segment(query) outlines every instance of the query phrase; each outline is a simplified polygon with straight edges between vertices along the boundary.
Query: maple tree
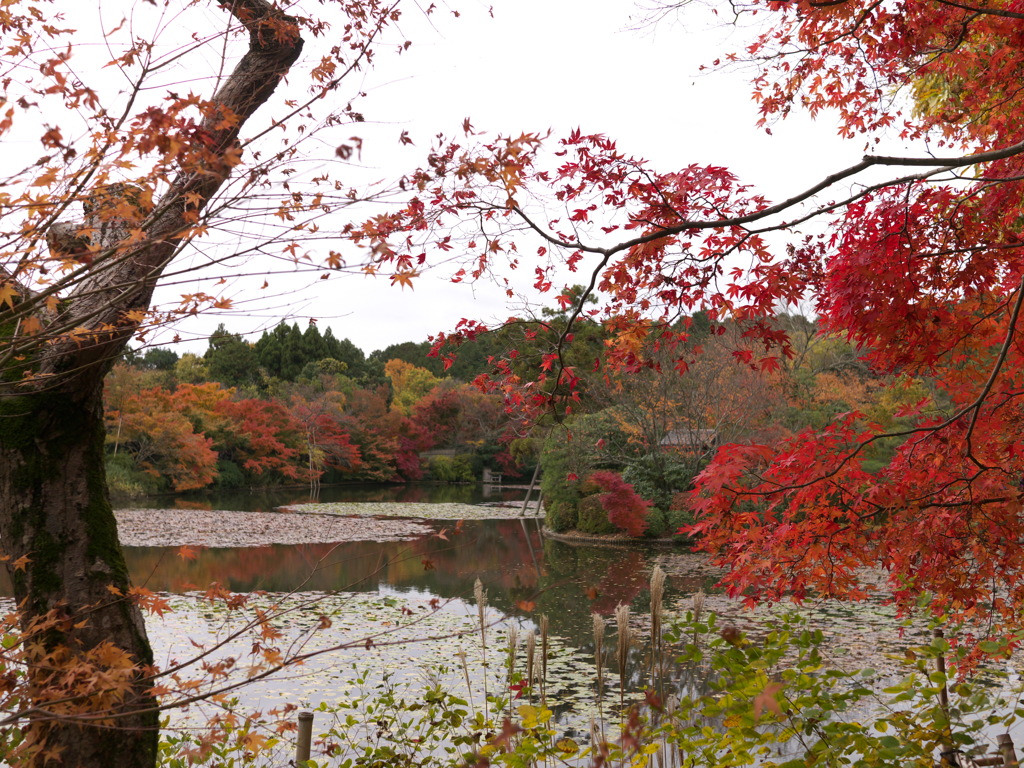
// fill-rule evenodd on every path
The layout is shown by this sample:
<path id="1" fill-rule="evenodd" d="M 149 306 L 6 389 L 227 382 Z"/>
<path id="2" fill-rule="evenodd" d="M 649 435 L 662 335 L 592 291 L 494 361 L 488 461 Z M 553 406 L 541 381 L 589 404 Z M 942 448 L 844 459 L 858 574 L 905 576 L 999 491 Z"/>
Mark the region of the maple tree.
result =
<path id="1" fill-rule="evenodd" d="M 159 387 L 145 390 L 125 398 L 119 410 L 106 412 L 108 420 L 116 421 L 116 427 L 107 430 L 116 434 L 115 453 L 120 450 L 129 454 L 136 467 L 157 479 L 166 479 L 175 492 L 203 487 L 211 482 L 215 474 L 217 455 L 212 446 L 212 440 L 195 431 L 188 418 L 176 404 L 171 393 Z"/>
<path id="2" fill-rule="evenodd" d="M 644 349 L 679 347 L 689 336 L 675 321 L 703 309 L 717 327 L 727 320 L 742 329 L 735 362 L 772 373 L 794 352 L 790 334 L 773 319 L 777 307 L 813 297 L 823 327 L 852 339 L 874 371 L 930 379 L 940 393 L 899 413 L 914 422 L 894 433 L 856 411 L 776 445 L 727 446 L 701 476 L 696 504 L 703 544 L 732 565 L 729 584 L 754 596 L 861 595 L 860 567 L 878 564 L 888 571 L 893 594 L 906 605 L 922 590 L 935 593 L 934 610 L 1016 627 L 1024 594 L 1020 483 L 1020 419 L 1021 199 L 1021 10 L 1013 3 L 940 0 L 755 1 L 732 8 L 769 19 L 744 54 L 759 64 L 754 86 L 765 124 L 797 107 L 835 112 L 844 135 L 875 140 L 887 131 L 940 153 L 872 154 L 784 201 L 771 202 L 720 166 L 696 164 L 665 173 L 621 152 L 609 137 L 573 131 L 552 146 L 536 133 L 477 141 L 467 119 L 464 140 L 438 139 L 425 166 L 400 181 L 411 200 L 341 232 L 369 255 L 365 268 L 408 286 L 435 249 L 445 263 L 469 221 L 484 225 L 460 244 L 472 260 L 456 279 L 477 279 L 502 260 L 516 267 L 534 252 L 535 288 L 554 294 L 566 318 L 532 383 L 506 360 L 494 385 L 512 407 L 567 413 L 581 378 L 568 356 L 581 316 L 599 323 L 605 337 L 599 366 L 634 372 L 650 365 Z M 23 748 L 41 764 L 73 745 L 79 764 L 150 765 L 155 747 L 157 711 L 141 608 L 133 601 L 103 480 L 102 378 L 129 337 L 164 319 L 231 306 L 230 298 L 196 291 L 162 315 L 148 314 L 154 287 L 188 243 L 210 236 L 225 219 L 277 221 L 281 229 L 266 237 L 285 259 L 306 259 L 298 233 L 318 225 L 315 218 L 360 196 L 329 177 L 300 190 L 289 178 L 308 128 L 360 120 L 336 91 L 346 75 L 366 64 L 379 32 L 398 18 L 395 7 L 372 0 L 338 3 L 344 18 L 330 46 L 309 66 L 309 100 L 286 103 L 257 129 L 252 119 L 295 63 L 305 38 L 321 39 L 326 21 L 287 14 L 265 0 L 234 0 L 220 6 L 227 28 L 197 23 L 197 37 L 163 59 L 146 38 L 106 36 L 130 88 L 114 94 L 70 69 L 72 31 L 23 2 L 0 8 L 0 28 L 8 55 L 24 57 L 32 77 L 6 80 L 0 132 L 31 131 L 48 153 L 42 161 L 11 173 L 0 199 L 4 222 L 0 250 L 0 541 L 11 568 L 25 628 L 57 613 L 30 669 L 40 690 L 51 681 L 41 670 L 113 659 L 120 670 L 115 691 L 72 692 L 59 708 L 32 707 Z M 165 73 L 177 60 L 201 60 L 203 49 L 228 71 L 212 94 L 189 93 Z M 865 447 L 883 438 L 903 440 L 886 467 L 869 473 L 859 461 Z M 583 293 L 555 287 L 562 264 L 586 276 Z M 438 342 L 473 342 L 486 329 L 468 320 Z M 46 123 L 54 114 L 83 116 L 83 130 Z M 380 439 L 381 453 L 394 456 L 399 429 Z M 773 248 L 770 232 L 790 234 L 789 249 Z M 344 266 L 333 251 L 326 266 Z"/>
<path id="3" fill-rule="evenodd" d="M 721 166 L 696 164 L 665 172 L 620 150 L 612 138 L 576 130 L 554 142 L 534 133 L 479 139 L 467 123 L 465 138 L 439 138 L 425 166 L 405 179 L 417 193 L 406 208 L 369 221 L 352 236 L 377 248 L 396 269 L 412 269 L 424 253 L 448 251 L 459 236 L 475 260 L 458 277 L 472 280 L 505 262 L 534 268 L 536 290 L 555 295 L 571 320 L 536 381 L 523 381 L 507 361 L 493 382 L 511 406 L 570 413 L 580 372 L 564 362 L 580 317 L 600 320 L 609 337 L 597 365 L 631 373 L 652 364 L 644 349 L 678 349 L 690 336 L 675 320 L 703 310 L 717 331 L 728 321 L 742 334 L 732 354 L 737 363 L 770 374 L 796 353 L 789 331 L 776 320 L 777 309 L 812 302 L 823 331 L 850 339 L 874 374 L 932 380 L 936 392 L 896 414 L 912 421 L 892 430 L 856 410 L 778 443 L 726 446 L 702 474 L 693 503 L 703 547 L 732 567 L 726 584 L 751 598 L 820 595 L 860 598 L 871 586 L 860 579 L 864 565 L 884 568 L 891 594 L 905 608 L 928 592 L 934 612 L 993 622 L 980 631 L 1000 633 L 1019 627 L 1024 584 L 1020 425 L 1022 272 L 1020 266 L 1023 144 L 1020 40 L 1024 13 L 1015 3 L 936 0 L 798 2 L 756 1 L 731 6 L 737 14 L 758 13 L 762 31 L 737 55 L 757 66 L 753 86 L 764 130 L 794 109 L 833 113 L 842 135 L 877 146 L 891 136 L 913 148 L 896 153 L 870 153 L 786 199 L 772 202 Z M 438 340 L 440 355 L 490 329 L 468 319 Z M 886 465 L 871 472 L 861 464 L 866 448 L 883 439 L 899 444 Z M 582 298 L 557 285 L 559 267 L 588 277 Z M 465 236 L 467 221 L 484 223 Z M 585 305 L 596 294 L 601 306 Z"/>
<path id="4" fill-rule="evenodd" d="M 397 3 L 363 0 L 326 4 L 313 16 L 263 0 L 230 0 L 211 6 L 188 2 L 138 3 L 124 19 L 104 19 L 99 8 L 76 7 L 71 19 L 16 0 L 0 8 L 0 37 L 9 60 L 20 62 L 5 73 L 0 111 L 0 136 L 41 143 L 43 158 L 21 167 L 13 155 L 6 165 L 0 207 L 0 555 L 11 572 L 25 644 L 18 650 L 29 671 L 16 704 L 5 712 L 0 727 L 18 726 L 25 736 L 7 758 L 32 764 L 95 765 L 151 766 L 155 759 L 160 703 L 142 611 L 160 604 L 130 585 L 104 479 L 103 379 L 133 334 L 144 341 L 154 326 L 203 311 L 231 309 L 232 297 L 197 289 L 164 308 L 150 307 L 157 283 L 180 283 L 196 269 L 233 274 L 232 258 L 254 244 L 239 245 L 238 233 L 254 221 L 263 221 L 262 245 L 292 264 L 313 259 L 299 247 L 305 231 L 317 231 L 317 219 L 359 197 L 340 178 L 292 176 L 306 155 L 308 138 L 363 120 L 340 86 L 355 71 L 361 79 L 383 35 L 400 17 Z M 245 460 L 268 464 L 269 439 L 247 433 Z M 274 92 L 289 73 L 299 85 L 288 99 Z M 182 437 L 187 428 L 170 407 L 164 411 Z M 247 418 L 241 404 L 226 416 Z M 343 267 L 335 253 L 327 266 Z"/>
<path id="5" fill-rule="evenodd" d="M 632 485 L 623 481 L 622 477 L 614 472 L 603 470 L 590 474 L 586 481 L 597 486 L 602 492 L 598 498 L 612 525 L 634 537 L 642 535 L 647 526 L 646 518 L 651 506 L 650 502 L 643 499 L 636 493 Z"/>

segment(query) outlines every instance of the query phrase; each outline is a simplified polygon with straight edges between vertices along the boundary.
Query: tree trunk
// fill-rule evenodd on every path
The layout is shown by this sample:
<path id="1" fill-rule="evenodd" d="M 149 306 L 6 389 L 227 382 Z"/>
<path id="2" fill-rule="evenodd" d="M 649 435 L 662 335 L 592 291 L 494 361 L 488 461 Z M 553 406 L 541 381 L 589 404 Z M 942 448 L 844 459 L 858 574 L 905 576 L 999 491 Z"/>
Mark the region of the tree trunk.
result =
<path id="1" fill-rule="evenodd" d="M 29 742 L 40 747 L 32 765 L 93 766 L 153 766 L 155 759 L 159 725 L 148 677 L 153 660 L 140 609 L 128 600 L 129 579 L 108 497 L 104 469 L 104 437 L 101 384 L 79 391 L 53 391 L 0 399 L 0 537 L 23 616 L 23 631 L 41 641 L 29 653 L 30 696 L 35 706 L 26 731 Z M 102 674 L 90 676 L 90 666 Z"/>
<path id="2" fill-rule="evenodd" d="M 35 766 L 151 768 L 156 758 L 158 717 L 153 696 L 152 656 L 139 607 L 129 600 L 130 583 L 108 497 L 104 467 L 103 378 L 145 316 L 157 281 L 241 157 L 240 129 L 269 98 L 303 49 L 298 22 L 267 0 L 230 0 L 219 3 L 249 35 L 249 46 L 204 109 L 191 151 L 176 159 L 178 174 L 154 206 L 151 193 L 160 173 L 140 185 L 128 183 L 100 183 L 80 198 L 85 222 L 49 222 L 45 237 L 60 276 L 71 262 L 82 263 L 63 279 L 66 290 L 46 296 L 0 268 L 0 284 L 16 292 L 0 304 L 0 347 L 10 362 L 0 373 L 0 549 L 15 586 L 29 670 L 24 712 L 0 713 L 0 727 L 13 722 L 26 729 Z"/>

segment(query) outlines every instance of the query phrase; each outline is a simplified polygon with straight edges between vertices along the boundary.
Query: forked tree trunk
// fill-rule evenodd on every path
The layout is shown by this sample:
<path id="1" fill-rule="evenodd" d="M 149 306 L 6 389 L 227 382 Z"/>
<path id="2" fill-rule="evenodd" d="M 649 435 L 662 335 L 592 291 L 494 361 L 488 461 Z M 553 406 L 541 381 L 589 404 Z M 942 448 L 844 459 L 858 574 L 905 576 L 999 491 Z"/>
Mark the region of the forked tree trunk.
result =
<path id="1" fill-rule="evenodd" d="M 186 162 L 166 193 L 149 209 L 145 189 L 129 184 L 106 184 L 89 191 L 82 200 L 85 223 L 54 222 L 45 236 L 52 252 L 70 254 L 89 249 L 93 258 L 55 307 L 23 283 L 8 312 L 0 301 L 0 347 L 10 343 L 15 367 L 0 371 L 0 549 L 15 585 L 30 672 L 25 716 L 0 712 L 0 720 L 18 721 L 38 748 L 33 765 L 90 768 L 152 768 L 156 759 L 157 717 L 149 669 L 153 658 L 139 609 L 128 599 L 129 579 L 108 497 L 104 468 L 103 378 L 148 309 L 155 284 L 209 201 L 221 187 L 240 155 L 239 132 L 246 121 L 270 97 L 303 48 L 297 22 L 266 0 L 225 0 L 218 4 L 249 32 L 249 48 L 213 96 L 198 127 L 194 159 Z M 18 335 L 21 320 L 33 317 L 46 331 L 36 336 Z M 0 270 L 1 281 L 9 287 L 17 278 Z"/>
<path id="2" fill-rule="evenodd" d="M 25 615 L 52 626 L 33 638 L 38 644 L 29 654 L 30 693 L 39 711 L 30 718 L 26 737 L 43 748 L 34 761 L 36 765 L 151 767 L 155 761 L 159 725 L 148 676 L 152 655 L 139 608 L 128 600 L 129 580 L 106 487 L 101 386 L 84 391 L 54 391 L 0 400 L 0 533 L 5 554 L 15 561 L 24 558 L 12 571 L 15 594 Z M 89 667 L 102 669 L 102 677 L 88 683 Z M 67 703 L 52 701 L 69 696 Z"/>

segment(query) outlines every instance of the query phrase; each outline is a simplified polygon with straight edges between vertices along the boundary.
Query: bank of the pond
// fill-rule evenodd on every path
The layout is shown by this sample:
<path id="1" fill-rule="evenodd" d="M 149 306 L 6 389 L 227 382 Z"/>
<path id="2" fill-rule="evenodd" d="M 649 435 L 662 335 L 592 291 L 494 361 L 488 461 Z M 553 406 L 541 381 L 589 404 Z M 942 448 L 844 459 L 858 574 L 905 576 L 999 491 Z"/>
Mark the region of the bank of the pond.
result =
<path id="1" fill-rule="evenodd" d="M 653 538 L 631 537 L 624 533 L 606 534 L 589 534 L 574 530 L 562 532 L 556 532 L 545 525 L 542 529 L 544 537 L 571 545 L 576 544 L 589 546 L 618 548 L 625 547 L 654 547 L 674 549 L 688 546 L 690 542 L 679 537 Z"/>

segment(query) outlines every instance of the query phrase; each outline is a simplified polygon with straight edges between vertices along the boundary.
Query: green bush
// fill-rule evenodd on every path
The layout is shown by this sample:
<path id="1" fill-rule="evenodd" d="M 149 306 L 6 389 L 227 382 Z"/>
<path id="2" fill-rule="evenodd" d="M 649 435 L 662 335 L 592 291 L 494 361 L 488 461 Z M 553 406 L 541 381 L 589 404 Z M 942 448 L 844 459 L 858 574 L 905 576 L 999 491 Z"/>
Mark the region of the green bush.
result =
<path id="1" fill-rule="evenodd" d="M 217 462 L 217 475 L 214 481 L 216 487 L 224 489 L 238 489 L 246 486 L 246 478 L 244 473 L 240 467 L 234 462 L 226 459 L 222 459 Z"/>
<path id="2" fill-rule="evenodd" d="M 429 471 L 432 478 L 440 482 L 453 483 L 473 482 L 475 479 L 473 471 L 473 456 L 466 454 L 461 454 L 454 457 L 442 456 L 435 456 L 430 460 Z"/>
<path id="3" fill-rule="evenodd" d="M 106 456 L 106 472 L 108 485 L 111 493 L 117 495 L 133 497 L 156 494 L 164 490 L 164 484 L 160 478 L 137 468 L 131 455 L 127 453 L 121 453 Z"/>
<path id="4" fill-rule="evenodd" d="M 546 511 L 546 525 L 554 531 L 564 531 L 577 527 L 580 500 L 589 493 L 581 487 L 580 480 L 595 470 L 620 468 L 624 456 L 628 456 L 628 440 L 613 415 L 607 411 L 581 415 L 563 425 L 552 428 L 544 442 L 540 453 L 541 485 Z"/>
<path id="5" fill-rule="evenodd" d="M 564 501 L 544 499 L 545 525 L 554 532 L 563 532 L 575 529 L 578 524 L 578 502 L 568 503 Z"/>
<path id="6" fill-rule="evenodd" d="M 570 473 L 569 452 L 563 437 L 560 441 L 557 431 L 549 435 L 542 450 L 540 458 L 542 470 L 540 486 L 544 501 L 545 515 L 545 523 L 552 531 L 563 532 L 575 528 L 578 520 L 578 505 L 581 497 L 578 480 L 574 481 L 567 479 Z"/>
<path id="7" fill-rule="evenodd" d="M 647 536 L 654 538 L 661 538 L 667 535 L 670 528 L 667 511 L 654 507 L 650 511 L 647 517 L 648 528 L 645 532 Z"/>
<path id="8" fill-rule="evenodd" d="M 638 457 L 627 463 L 622 473 L 623 479 L 634 487 L 639 495 L 653 502 L 655 508 L 665 511 L 671 509 L 673 496 L 677 493 L 686 490 L 691 486 L 693 479 L 703 467 L 703 462 L 696 458 L 682 457 L 670 453 L 657 452 Z"/>
<path id="9" fill-rule="evenodd" d="M 576 528 L 582 532 L 593 534 L 608 534 L 617 532 L 616 528 L 609 520 L 608 514 L 601 501 L 601 495 L 600 493 L 583 498 L 578 504 L 578 519 Z"/>

